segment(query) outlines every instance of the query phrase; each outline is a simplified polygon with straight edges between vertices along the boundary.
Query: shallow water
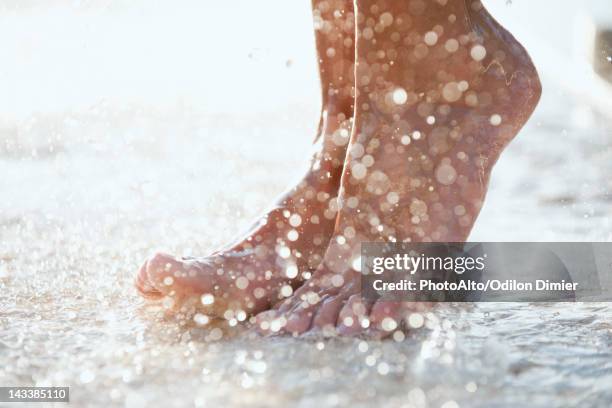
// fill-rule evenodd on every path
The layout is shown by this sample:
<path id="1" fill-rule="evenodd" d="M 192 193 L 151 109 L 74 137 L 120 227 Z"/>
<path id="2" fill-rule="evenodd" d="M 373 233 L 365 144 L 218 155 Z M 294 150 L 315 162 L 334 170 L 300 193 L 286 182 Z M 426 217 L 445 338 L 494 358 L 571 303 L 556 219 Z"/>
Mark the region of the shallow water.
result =
<path id="1" fill-rule="evenodd" d="M 307 121 L 281 115 L 264 120 L 167 112 L 163 115 L 144 109 L 122 112 L 108 107 L 83 116 L 69 114 L 34 118 L 18 130 L 18 147 L 4 148 L 0 162 L 4 199 L 1 214 L 2 247 L 0 269 L 0 384 L 70 385 L 75 406 L 99 406 L 110 400 L 117 406 L 147 406 L 152 403 L 173 406 L 266 406 L 285 403 L 300 406 L 368 405 L 421 407 L 490 406 L 606 406 L 612 399 L 612 307 L 608 304 L 499 304 L 447 306 L 428 316 L 427 327 L 410 334 L 403 342 L 275 338 L 262 340 L 238 328 L 197 328 L 163 315 L 160 307 L 140 300 L 131 286 L 132 275 L 143 257 L 155 247 L 186 254 L 205 253 L 245 225 L 290 178 L 286 173 L 299 174 L 292 166 L 306 146 L 284 146 L 291 127 L 303 135 L 312 130 Z M 605 128 L 558 128 L 542 113 L 534 119 L 500 163 L 474 239 L 535 240 L 552 237 L 562 240 L 597 240 L 609 238 L 610 197 L 606 194 L 611 152 Z M 7 147 L 12 133 L 2 133 Z"/>
<path id="2" fill-rule="evenodd" d="M 446 305 L 427 316 L 426 326 L 409 334 L 403 342 L 353 339 L 279 338 L 263 339 L 219 322 L 203 329 L 164 315 L 161 306 L 142 301 L 132 287 L 132 275 L 144 257 L 156 248 L 186 255 L 205 254 L 246 227 L 301 170 L 294 165 L 304 158 L 314 131 L 316 104 L 290 105 L 263 112 L 214 114 L 196 104 L 180 103 L 154 107 L 144 103 L 101 102 L 74 109 L 69 100 L 65 106 L 21 112 L 0 122 L 0 385 L 70 385 L 73 406 L 303 406 L 460 407 L 571 406 L 610 406 L 612 400 L 612 306 L 608 304 L 516 304 Z M 610 241 L 612 230 L 612 133 L 607 120 L 545 78 L 545 96 L 536 114 L 497 165 L 486 205 L 471 238 L 476 241 Z"/>

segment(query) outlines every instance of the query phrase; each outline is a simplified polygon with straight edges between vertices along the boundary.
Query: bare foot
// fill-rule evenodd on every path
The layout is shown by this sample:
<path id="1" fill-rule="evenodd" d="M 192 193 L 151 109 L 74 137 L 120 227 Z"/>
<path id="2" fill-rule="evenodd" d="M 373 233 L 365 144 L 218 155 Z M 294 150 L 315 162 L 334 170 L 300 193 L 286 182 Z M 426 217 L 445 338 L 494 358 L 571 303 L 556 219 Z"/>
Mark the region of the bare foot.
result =
<path id="1" fill-rule="evenodd" d="M 358 41 L 357 48 L 357 95 L 354 126 L 341 187 L 338 221 L 328 251 L 313 278 L 275 309 L 259 315 L 256 322 L 262 333 L 300 333 L 319 330 L 344 334 L 370 333 L 384 336 L 411 324 L 410 314 L 423 306 L 414 303 L 380 302 L 372 304 L 362 301 L 360 295 L 360 275 L 357 269 L 361 241 L 465 242 L 482 206 L 492 168 L 504 148 L 519 132 L 537 105 L 541 92 L 538 75 L 527 53 L 519 43 L 488 14 L 479 1 L 465 0 L 409 1 L 357 0 Z"/>
<path id="2" fill-rule="evenodd" d="M 301 182 L 282 197 L 270 212 L 260 219 L 244 237 L 205 258 L 184 259 L 161 253 L 156 254 L 144 263 L 137 274 L 136 287 L 145 298 L 159 299 L 168 296 L 175 305 L 183 304 L 187 299 L 202 299 L 197 303 L 211 315 L 220 317 L 228 314 L 245 316 L 266 309 L 283 298 L 291 295 L 293 291 L 320 263 L 332 233 L 337 215 L 337 197 L 341 174 L 352 127 L 354 71 L 354 18 L 351 0 L 318 1 L 313 1 L 317 44 L 320 61 L 320 73 L 322 85 L 322 115 L 311 166 Z"/>
<path id="3" fill-rule="evenodd" d="M 244 237 L 204 258 L 179 258 L 163 253 L 156 253 L 142 265 L 136 279 L 136 287 L 143 296 L 150 299 L 157 299 L 167 296 L 173 297 L 175 305 L 180 305 L 187 299 L 203 295 L 202 302 L 208 314 L 222 317 L 227 310 L 251 313 L 263 310 L 284 297 L 291 295 L 295 286 L 310 276 L 319 264 L 330 239 L 337 214 L 337 193 L 345 150 L 340 146 L 322 146 L 313 158 L 311 167 L 301 182 L 282 197 L 273 208 L 254 225 Z M 351 121 L 340 114 L 336 116 L 338 123 L 326 125 L 335 128 L 334 132 L 325 130 L 326 134 L 322 139 L 342 138 L 348 143 Z"/>

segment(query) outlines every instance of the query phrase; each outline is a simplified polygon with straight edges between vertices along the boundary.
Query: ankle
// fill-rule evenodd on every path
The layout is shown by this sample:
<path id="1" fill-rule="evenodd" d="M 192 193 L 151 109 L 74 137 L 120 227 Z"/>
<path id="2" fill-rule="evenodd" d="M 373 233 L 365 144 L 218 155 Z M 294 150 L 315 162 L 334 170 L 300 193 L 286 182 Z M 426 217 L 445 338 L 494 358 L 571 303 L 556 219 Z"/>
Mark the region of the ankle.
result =
<path id="1" fill-rule="evenodd" d="M 354 113 L 354 92 L 352 86 L 351 89 L 339 91 L 330 90 L 327 95 L 323 95 L 322 100 L 322 116 L 326 116 L 329 120 L 332 116 L 338 117 L 340 123 L 352 117 Z"/>

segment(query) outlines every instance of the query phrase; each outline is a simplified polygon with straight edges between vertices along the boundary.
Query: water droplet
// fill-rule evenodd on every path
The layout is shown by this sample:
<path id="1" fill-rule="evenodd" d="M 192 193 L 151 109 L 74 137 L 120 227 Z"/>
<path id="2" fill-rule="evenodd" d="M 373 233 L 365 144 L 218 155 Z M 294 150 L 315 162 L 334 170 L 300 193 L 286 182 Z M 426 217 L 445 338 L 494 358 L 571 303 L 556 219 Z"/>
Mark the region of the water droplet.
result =
<path id="1" fill-rule="evenodd" d="M 482 61 L 486 56 L 487 52 L 485 47 L 481 45 L 476 45 L 471 49 L 470 53 L 471 57 L 476 61 Z"/>
<path id="2" fill-rule="evenodd" d="M 387 198 L 386 196 L 388 202 L 393 205 L 398 203 L 399 201 L 399 194 L 395 192 L 391 192 L 387 194 Z"/>
<path id="3" fill-rule="evenodd" d="M 289 256 L 291 255 L 291 251 L 288 247 L 284 246 L 282 246 L 279 250 L 278 252 L 280 257 L 285 259 L 290 257 Z"/>
<path id="4" fill-rule="evenodd" d="M 445 44 L 445 48 L 448 52 L 453 53 L 457 51 L 459 47 L 459 42 L 455 39 L 448 39 Z"/>
<path id="5" fill-rule="evenodd" d="M 402 105 L 406 103 L 408 98 L 408 95 L 406 91 L 402 88 L 398 88 L 393 91 L 392 98 L 394 103 L 398 105 Z"/>
<path id="6" fill-rule="evenodd" d="M 457 173 L 453 166 L 446 164 L 442 164 L 437 168 L 436 173 L 436 180 L 440 183 L 444 185 L 450 185 L 454 183 L 457 177 Z"/>
<path id="7" fill-rule="evenodd" d="M 408 323 L 410 327 L 415 328 L 419 328 L 423 326 L 424 322 L 424 317 L 419 313 L 412 313 L 408 318 Z"/>
<path id="8" fill-rule="evenodd" d="M 208 324 L 210 320 L 210 318 L 209 317 L 205 315 L 200 313 L 196 313 L 193 318 L 194 322 L 198 325 L 203 326 Z"/>
<path id="9" fill-rule="evenodd" d="M 432 46 L 436 44 L 438 40 L 438 36 L 436 32 L 432 31 L 430 31 L 426 33 L 424 37 L 424 41 L 428 46 Z"/>
<path id="10" fill-rule="evenodd" d="M 367 174 L 367 170 L 366 166 L 360 163 L 355 163 L 351 168 L 351 173 L 352 177 L 359 180 L 365 178 L 366 174 Z"/>
<path id="11" fill-rule="evenodd" d="M 223 331 L 219 328 L 215 328 L 213 329 L 212 329 L 207 338 L 210 341 L 217 341 L 222 339 L 223 335 Z"/>
<path id="12" fill-rule="evenodd" d="M 388 12 L 385 12 L 381 14 L 380 19 L 381 24 L 387 27 L 391 25 L 392 24 L 394 19 L 392 14 Z"/>
<path id="13" fill-rule="evenodd" d="M 243 276 L 236 278 L 236 287 L 239 289 L 243 290 L 247 288 L 249 284 L 249 280 L 245 277 Z"/>
<path id="14" fill-rule="evenodd" d="M 354 258 L 352 262 L 352 268 L 356 271 L 360 272 L 361 270 L 361 258 L 362 257 L 358 256 Z"/>
<path id="15" fill-rule="evenodd" d="M 265 289 L 259 287 L 254 290 L 254 295 L 256 299 L 260 299 L 264 297 L 266 293 Z"/>
<path id="16" fill-rule="evenodd" d="M 377 370 L 380 375 L 386 375 L 389 373 L 390 369 L 388 364 L 384 362 L 378 363 Z"/>
<path id="17" fill-rule="evenodd" d="M 289 220 L 289 224 L 293 227 L 297 227 L 302 224 L 302 219 L 300 215 L 296 214 L 294 214 L 290 216 Z"/>
<path id="18" fill-rule="evenodd" d="M 500 115 L 499 114 L 495 114 L 490 117 L 490 121 L 491 125 L 496 126 L 498 126 L 502 123 L 502 119 Z"/>
<path id="19" fill-rule="evenodd" d="M 214 302 L 214 296 L 211 294 L 203 294 L 201 297 L 201 303 L 204 305 L 212 305 Z"/>
<path id="20" fill-rule="evenodd" d="M 477 385 L 475 382 L 471 381 L 466 384 L 465 388 L 468 392 L 473 393 L 477 391 Z"/>
<path id="21" fill-rule="evenodd" d="M 291 296 L 293 292 L 293 288 L 289 285 L 284 285 L 281 289 L 281 291 L 280 292 L 283 297 L 287 297 Z"/>
<path id="22" fill-rule="evenodd" d="M 299 238 L 299 234 L 296 230 L 292 229 L 287 233 L 287 237 L 289 241 L 295 241 Z"/>
<path id="23" fill-rule="evenodd" d="M 457 101 L 461 98 L 462 94 L 462 92 L 458 83 L 456 82 L 448 82 L 443 88 L 443 89 L 442 93 L 445 100 L 449 102 L 453 102 Z"/>
<path id="24" fill-rule="evenodd" d="M 344 279 L 342 276 L 342 275 L 337 274 L 332 277 L 331 282 L 334 287 L 341 287 L 344 283 Z"/>
<path id="25" fill-rule="evenodd" d="M 397 322 L 393 318 L 389 317 L 385 317 L 382 321 L 381 324 L 381 328 L 384 330 L 389 332 L 395 330 L 398 326 Z"/>
<path id="26" fill-rule="evenodd" d="M 295 264 L 291 264 L 287 266 L 285 272 L 286 276 L 290 279 L 297 277 L 298 273 L 298 269 L 296 265 Z"/>

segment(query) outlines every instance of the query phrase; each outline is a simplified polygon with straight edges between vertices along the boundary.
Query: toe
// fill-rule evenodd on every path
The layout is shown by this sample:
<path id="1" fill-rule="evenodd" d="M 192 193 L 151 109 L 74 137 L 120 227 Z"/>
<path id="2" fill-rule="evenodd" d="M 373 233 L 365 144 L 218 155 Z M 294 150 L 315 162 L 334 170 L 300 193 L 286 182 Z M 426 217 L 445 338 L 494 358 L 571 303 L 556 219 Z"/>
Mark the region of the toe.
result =
<path id="1" fill-rule="evenodd" d="M 338 316 L 348 297 L 348 296 L 342 294 L 329 297 L 323 301 L 313 320 L 311 331 L 321 331 L 325 333 L 335 333 L 335 326 L 338 319 Z"/>
<path id="2" fill-rule="evenodd" d="M 287 314 L 287 321 L 283 331 L 293 335 L 298 335 L 302 334 L 310 329 L 316 310 L 315 304 L 308 303 L 307 301 L 303 301 L 296 309 Z M 317 305 L 321 303 L 320 299 L 316 304 Z"/>
<path id="3" fill-rule="evenodd" d="M 262 335 L 272 335 L 278 333 L 283 327 L 285 323 L 285 320 L 281 318 L 277 310 L 269 310 L 259 313 L 255 318 L 255 331 Z"/>
<path id="4" fill-rule="evenodd" d="M 279 313 L 285 313 L 297 307 L 300 301 L 299 299 L 300 295 L 300 290 L 298 289 L 294 294 L 276 304 L 273 309 Z"/>
<path id="5" fill-rule="evenodd" d="M 291 296 L 279 304 L 276 308 L 280 314 L 288 314 L 297 309 L 306 302 L 310 299 L 314 297 L 321 289 L 311 283 L 306 283 L 295 291 Z"/>
<path id="6" fill-rule="evenodd" d="M 147 268 L 147 262 L 146 260 L 139 269 L 134 280 L 134 284 L 140 295 L 148 299 L 157 299 L 162 298 L 163 294 L 152 286 L 148 281 Z"/>
<path id="7" fill-rule="evenodd" d="M 380 300 L 374 304 L 370 313 L 370 317 L 371 325 L 369 333 L 377 337 L 386 337 L 390 335 L 395 331 L 399 329 L 402 324 L 404 309 L 401 302 L 384 301 Z"/>
<path id="8" fill-rule="evenodd" d="M 174 273 L 178 270 L 180 270 L 182 266 L 173 256 L 163 253 L 156 253 L 145 262 L 146 277 L 146 281 L 159 292 L 166 293 L 169 291 L 169 287 L 173 286 L 174 280 Z"/>
<path id="9" fill-rule="evenodd" d="M 351 296 L 341 311 L 338 318 L 337 327 L 339 333 L 347 336 L 359 334 L 368 328 L 370 324 L 369 313 L 371 308 L 372 302 L 361 298 L 360 294 L 356 294 Z"/>
<path id="10" fill-rule="evenodd" d="M 182 296 L 190 296 L 196 294 L 210 293 L 213 288 L 213 281 L 209 272 L 208 264 L 203 260 L 181 260 L 164 253 L 156 253 L 147 261 L 146 274 L 149 284 L 159 292 L 165 295 L 173 291 Z"/>
<path id="11" fill-rule="evenodd" d="M 308 290 L 298 296 L 299 303 L 296 303 L 293 309 L 285 313 L 287 317 L 287 324 L 285 331 L 294 335 L 298 335 L 307 331 L 311 328 L 314 318 L 327 301 L 339 296 L 343 298 L 340 294 L 340 289 L 335 287 L 323 289 Z M 350 294 L 343 297 L 347 298 Z"/>

